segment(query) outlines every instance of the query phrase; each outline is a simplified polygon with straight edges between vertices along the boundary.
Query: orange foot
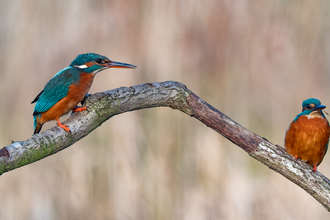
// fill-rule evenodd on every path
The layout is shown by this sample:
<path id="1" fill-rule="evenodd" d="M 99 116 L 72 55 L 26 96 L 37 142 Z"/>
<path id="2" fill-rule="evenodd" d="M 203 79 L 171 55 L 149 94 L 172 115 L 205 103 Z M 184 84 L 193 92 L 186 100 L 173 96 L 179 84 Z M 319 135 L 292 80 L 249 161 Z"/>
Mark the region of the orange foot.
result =
<path id="1" fill-rule="evenodd" d="M 71 110 L 74 112 L 80 112 L 88 109 L 86 108 L 88 107 L 83 107 L 79 108 L 77 107 L 76 109 L 76 107 Z"/>
<path id="2" fill-rule="evenodd" d="M 313 170 L 315 173 L 317 170 L 317 169 L 316 165 L 314 165 Z"/>
<path id="3" fill-rule="evenodd" d="M 68 133 L 72 133 L 71 132 L 67 125 L 63 125 L 58 119 L 57 122 L 58 126 L 62 128 L 68 132 Z"/>

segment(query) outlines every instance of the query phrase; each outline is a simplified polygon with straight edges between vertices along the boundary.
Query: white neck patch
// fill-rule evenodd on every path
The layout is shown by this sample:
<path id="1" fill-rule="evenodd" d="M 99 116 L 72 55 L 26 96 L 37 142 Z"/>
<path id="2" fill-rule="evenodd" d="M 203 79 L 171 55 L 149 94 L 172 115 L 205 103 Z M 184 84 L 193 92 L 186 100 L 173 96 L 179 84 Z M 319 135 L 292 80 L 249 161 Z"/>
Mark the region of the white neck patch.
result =
<path id="1" fill-rule="evenodd" d="M 78 66 L 73 66 L 80 69 L 85 69 L 89 67 L 86 65 L 82 65 Z"/>

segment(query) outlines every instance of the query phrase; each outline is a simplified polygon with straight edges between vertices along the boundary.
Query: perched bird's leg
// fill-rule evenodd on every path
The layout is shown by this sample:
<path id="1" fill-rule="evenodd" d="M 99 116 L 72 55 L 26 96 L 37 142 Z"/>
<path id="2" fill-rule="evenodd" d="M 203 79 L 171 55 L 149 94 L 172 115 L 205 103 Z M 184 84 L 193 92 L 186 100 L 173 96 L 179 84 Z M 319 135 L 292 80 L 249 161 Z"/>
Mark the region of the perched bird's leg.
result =
<path id="1" fill-rule="evenodd" d="M 317 167 L 315 163 L 313 169 L 313 172 L 316 172 L 317 171 Z"/>
<path id="2" fill-rule="evenodd" d="M 71 133 L 71 132 L 67 125 L 63 125 L 59 120 L 58 118 L 57 121 L 58 126 L 62 128 L 68 132 Z"/>
<path id="3" fill-rule="evenodd" d="M 76 107 L 72 109 L 72 112 L 81 112 L 88 109 L 86 108 L 88 107 Z"/>
<path id="4" fill-rule="evenodd" d="M 84 104 L 87 99 L 90 95 L 91 94 L 86 94 L 86 95 L 81 102 L 82 106 Z"/>
<path id="5" fill-rule="evenodd" d="M 76 107 L 72 109 L 72 113 L 77 112 L 81 112 L 88 109 L 86 108 L 88 107 L 77 107 L 76 105 Z M 87 99 L 90 95 L 91 94 L 86 94 L 86 95 L 81 102 L 81 105 L 83 105 Z"/>

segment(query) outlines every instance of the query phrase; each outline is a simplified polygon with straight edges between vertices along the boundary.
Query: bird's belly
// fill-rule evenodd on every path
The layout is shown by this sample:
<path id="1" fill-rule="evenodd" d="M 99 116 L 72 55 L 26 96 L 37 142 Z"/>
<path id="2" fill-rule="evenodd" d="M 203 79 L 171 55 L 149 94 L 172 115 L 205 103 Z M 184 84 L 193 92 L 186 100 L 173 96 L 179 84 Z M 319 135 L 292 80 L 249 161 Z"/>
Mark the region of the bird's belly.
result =
<path id="1" fill-rule="evenodd" d="M 73 84 L 69 86 L 68 94 L 62 99 L 53 106 L 47 111 L 43 113 L 42 114 L 40 120 L 41 123 L 52 120 L 56 120 L 63 115 L 67 114 L 70 111 L 80 102 L 82 101 L 87 94 L 91 86 L 94 76 L 94 74 L 82 73 L 81 78 L 78 84 Z"/>
<path id="2" fill-rule="evenodd" d="M 296 122 L 292 122 L 286 134 L 285 142 L 285 146 L 288 153 L 294 156 L 297 156 L 308 163 L 312 166 L 320 164 L 325 154 L 329 138 L 330 133 L 330 129 L 327 120 L 324 118 L 317 118 L 309 119 L 306 117 L 300 117 Z"/>

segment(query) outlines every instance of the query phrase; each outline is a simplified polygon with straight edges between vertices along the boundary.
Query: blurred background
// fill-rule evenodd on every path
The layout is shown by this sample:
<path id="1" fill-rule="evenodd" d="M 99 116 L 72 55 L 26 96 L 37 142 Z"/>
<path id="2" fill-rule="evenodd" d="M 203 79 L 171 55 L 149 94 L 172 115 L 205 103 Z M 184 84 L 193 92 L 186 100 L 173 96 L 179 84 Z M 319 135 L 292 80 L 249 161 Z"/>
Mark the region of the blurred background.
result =
<path id="1" fill-rule="evenodd" d="M 9 145 L 13 141 L 29 140 L 33 132 L 33 107 L 30 103 L 53 75 L 70 64 L 78 54 L 89 52 L 99 53 L 113 60 L 130 63 L 138 66 L 137 70 L 110 69 L 96 75 L 90 94 L 125 86 L 171 80 L 180 82 L 204 100 L 240 124 L 275 144 L 283 145 L 285 130 L 301 109 L 302 100 L 313 97 L 320 99 L 324 105 L 330 106 L 330 5 L 329 1 L 229 0 L 169 0 L 149 1 L 119 0 L 69 1 L 65 0 L 31 1 L 20 0 L 8 1 L 0 0 L 0 87 L 1 95 L 0 139 L 1 147 Z M 252 158 L 244 151 L 198 121 L 178 111 L 167 108 L 156 108 L 131 112 L 113 117 L 82 140 L 67 149 L 35 163 L 4 174 L 0 179 L 0 219 L 135 219 L 139 220 L 160 219 L 254 219 L 329 219 L 329 213 L 313 198 L 297 186 Z M 330 177 L 330 158 L 329 153 L 317 170 Z M 43 131 L 55 125 L 54 121 L 43 126 Z"/>

